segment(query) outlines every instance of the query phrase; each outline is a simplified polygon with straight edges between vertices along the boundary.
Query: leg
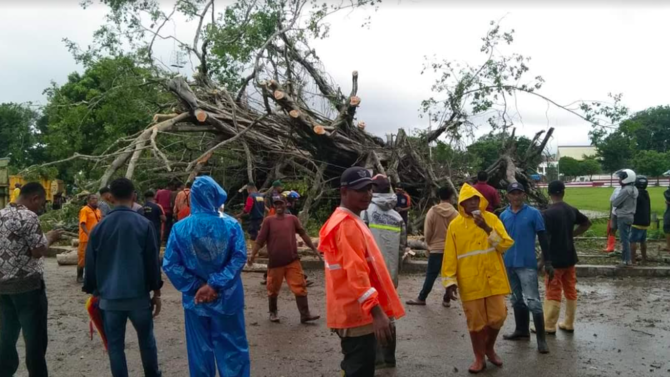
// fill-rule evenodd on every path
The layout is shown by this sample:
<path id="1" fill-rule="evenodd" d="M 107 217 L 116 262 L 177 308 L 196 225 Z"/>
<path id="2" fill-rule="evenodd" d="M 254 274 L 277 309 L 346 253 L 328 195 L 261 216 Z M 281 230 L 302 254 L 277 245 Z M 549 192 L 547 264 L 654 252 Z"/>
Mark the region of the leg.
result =
<path id="1" fill-rule="evenodd" d="M 156 341 L 154 335 L 154 326 L 151 308 L 129 312 L 129 318 L 137 333 L 138 340 L 145 377 L 160 377 L 161 373 L 158 362 Z"/>
<path id="2" fill-rule="evenodd" d="M 521 275 L 524 269 L 507 268 L 507 272 L 512 292 L 511 299 L 513 308 L 516 327 L 514 333 L 503 335 L 503 339 L 508 340 L 530 339 L 529 326 L 529 309 L 524 300 L 524 294 Z"/>
<path id="3" fill-rule="evenodd" d="M 341 346 L 344 357 L 343 361 L 341 362 L 342 374 L 343 377 L 373 377 L 375 370 L 375 359 L 377 344 L 376 339 L 374 334 L 369 334 L 358 337 L 347 337 L 341 339 Z"/>
<path id="4" fill-rule="evenodd" d="M 564 323 L 559 324 L 559 328 L 567 332 L 574 332 L 574 324 L 577 302 L 577 295 L 576 284 L 577 280 L 576 273 L 576 269 L 574 266 L 567 269 L 565 273 L 562 277 L 562 282 L 566 299 L 566 313 Z"/>
<path id="5" fill-rule="evenodd" d="M 17 312 L 12 299 L 13 295 L 0 295 L 0 377 L 10 377 L 14 375 L 19 365 L 19 356 L 16 347 L 17 342 L 20 334 L 21 326 Z"/>
<path id="6" fill-rule="evenodd" d="M 507 309 L 503 295 L 496 295 L 485 298 L 485 301 L 487 325 L 485 329 L 486 335 L 486 354 L 490 362 L 499 367 L 502 367 L 503 363 L 502 361 L 495 351 L 495 342 L 507 316 Z"/>
<path id="7" fill-rule="evenodd" d="M 647 247 L 646 236 L 644 242 L 642 242 L 640 247 L 642 259 L 642 263 L 646 263 L 647 261 Z M 646 229 L 645 232 L 646 234 Z"/>
<path id="8" fill-rule="evenodd" d="M 533 269 L 523 269 L 520 273 L 522 290 L 523 294 L 527 301 L 529 310 L 532 314 L 535 327 L 538 347 L 538 351 L 541 353 L 550 353 L 546 341 L 546 337 L 544 319 L 544 315 L 539 293 L 537 270 Z"/>
<path id="9" fill-rule="evenodd" d="M 270 322 L 279 322 L 277 304 L 278 300 L 278 296 L 284 277 L 285 271 L 285 267 L 279 267 L 275 268 L 269 268 L 267 271 L 267 281 L 266 286 L 268 294 Z"/>
<path id="10" fill-rule="evenodd" d="M 547 334 L 554 335 L 556 332 L 556 326 L 560 313 L 563 287 L 562 284 L 562 275 L 565 273 L 566 269 L 555 269 L 555 274 L 554 279 L 550 280 L 548 276 L 545 277 L 546 295 L 544 306 L 544 314 L 545 330 Z"/>
<path id="11" fill-rule="evenodd" d="M 425 305 L 425 302 L 429 294 L 432 290 L 435 281 L 440 274 L 440 271 L 442 266 L 443 254 L 441 253 L 429 253 L 428 264 L 426 274 L 422 290 L 419 294 L 418 299 L 408 301 L 407 304 L 412 305 Z"/>
<path id="12" fill-rule="evenodd" d="M 636 262 L 636 256 L 637 252 L 638 244 L 637 242 L 631 242 L 630 244 L 631 256 L 631 260 L 634 265 Z"/>
<path id="13" fill-rule="evenodd" d="M 300 319 L 301 323 L 305 323 L 317 320 L 321 317 L 320 316 L 311 314 L 309 308 L 306 286 L 306 282 L 301 264 L 299 260 L 297 260 L 285 267 L 285 277 L 288 285 L 296 298 L 296 302 L 300 315 Z"/>
<path id="14" fill-rule="evenodd" d="M 104 328 L 108 342 L 108 352 L 110 363 L 111 372 L 113 377 L 128 377 L 128 373 L 125 352 L 125 340 L 126 324 L 129 312 L 125 311 L 103 311 L 103 318 Z"/>
<path id="15" fill-rule="evenodd" d="M 618 220 L 618 229 L 620 233 L 620 239 L 622 247 L 622 260 L 624 264 L 628 264 L 630 261 L 630 233 L 631 223 L 628 219 L 619 217 Z"/>
<path id="16" fill-rule="evenodd" d="M 469 369 L 469 372 L 475 374 L 483 371 L 486 367 L 485 357 L 486 349 L 487 332 L 485 328 L 487 323 L 486 316 L 486 310 L 485 299 L 477 299 L 479 300 L 463 301 L 462 304 L 466 318 L 474 355 L 475 355 L 475 360 Z"/>
<path id="17" fill-rule="evenodd" d="M 222 315 L 212 319 L 213 323 L 212 337 L 215 355 L 218 370 L 221 377 L 250 377 L 250 364 L 249 349 L 245 329 L 244 311 L 240 310 L 237 314 L 229 315 Z"/>
<path id="18" fill-rule="evenodd" d="M 190 377 L 216 377 L 216 368 L 213 342 L 211 337 L 212 333 L 212 318 L 199 316 L 194 312 L 189 310 L 185 310 L 185 326 L 187 346 L 187 351 L 189 363 L 189 373 Z"/>
<path id="19" fill-rule="evenodd" d="M 78 246 L 78 255 L 77 274 L 76 281 L 79 283 L 83 283 L 83 278 L 85 263 L 85 253 L 87 245 L 87 242 L 81 242 L 81 240 Z"/>

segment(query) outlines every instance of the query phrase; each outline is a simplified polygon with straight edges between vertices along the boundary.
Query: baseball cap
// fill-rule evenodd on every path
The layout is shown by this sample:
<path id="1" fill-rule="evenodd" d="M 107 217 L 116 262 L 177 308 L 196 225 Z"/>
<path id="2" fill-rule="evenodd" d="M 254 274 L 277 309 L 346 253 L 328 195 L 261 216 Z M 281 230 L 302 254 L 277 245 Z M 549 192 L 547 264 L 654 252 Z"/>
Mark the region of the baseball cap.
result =
<path id="1" fill-rule="evenodd" d="M 561 194 L 565 192 L 565 186 L 563 182 L 559 181 L 551 181 L 548 186 L 548 190 L 549 194 Z"/>
<path id="2" fill-rule="evenodd" d="M 361 189 L 367 186 L 375 183 L 372 179 L 371 173 L 367 169 L 360 167 L 352 167 L 345 170 L 341 177 L 341 186 L 357 190 Z"/>
<path id="3" fill-rule="evenodd" d="M 525 192 L 525 188 L 524 187 L 521 183 L 517 182 L 513 182 L 509 184 L 507 188 L 507 192 L 510 193 L 517 190 L 520 191 Z"/>
<path id="4" fill-rule="evenodd" d="M 373 184 L 377 185 L 377 190 L 383 192 L 388 192 L 390 188 L 390 183 L 387 177 L 384 176 L 380 174 L 377 174 L 372 180 Z"/>
<path id="5" fill-rule="evenodd" d="M 277 180 L 273 182 L 272 186 L 275 187 L 282 187 L 283 185 L 283 184 L 281 180 Z"/>

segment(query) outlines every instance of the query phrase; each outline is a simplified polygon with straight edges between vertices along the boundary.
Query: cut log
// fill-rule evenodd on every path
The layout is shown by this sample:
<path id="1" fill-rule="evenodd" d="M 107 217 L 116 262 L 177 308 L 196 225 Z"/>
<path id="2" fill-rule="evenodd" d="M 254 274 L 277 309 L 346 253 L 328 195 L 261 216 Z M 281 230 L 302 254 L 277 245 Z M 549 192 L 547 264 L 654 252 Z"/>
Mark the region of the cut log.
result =
<path id="1" fill-rule="evenodd" d="M 279 101 L 280 100 L 281 100 L 285 97 L 285 93 L 281 91 L 277 90 L 276 90 L 273 95 L 274 95 L 274 98 Z"/>
<path id="2" fill-rule="evenodd" d="M 175 113 L 171 113 L 169 114 L 155 114 L 153 117 L 153 123 L 159 123 L 173 118 L 177 116 L 179 114 Z"/>
<path id="3" fill-rule="evenodd" d="M 300 112 L 297 110 L 291 110 L 289 113 L 289 115 L 293 118 L 298 118 L 300 116 Z"/>
<path id="4" fill-rule="evenodd" d="M 322 135 L 326 133 L 325 129 L 324 127 L 319 125 L 315 125 L 313 128 L 314 132 L 319 135 Z"/>
<path id="5" fill-rule="evenodd" d="M 424 241 L 413 239 L 408 239 L 407 244 L 410 248 L 417 250 L 428 250 L 428 245 Z"/>
<path id="6" fill-rule="evenodd" d="M 363 121 L 359 121 L 357 125 L 359 129 L 364 130 L 366 126 L 366 123 Z"/>
<path id="7" fill-rule="evenodd" d="M 359 106 L 361 101 L 360 97 L 356 96 L 352 96 L 350 99 L 350 106 L 354 106 L 355 107 Z"/>
<path id="8" fill-rule="evenodd" d="M 204 123 L 207 119 L 208 115 L 207 114 L 204 110 L 200 109 L 196 109 L 194 112 L 194 114 L 196 118 L 200 123 Z"/>
<path id="9" fill-rule="evenodd" d="M 56 256 L 57 262 L 59 265 L 77 265 L 78 261 L 78 254 L 77 250 L 73 250 L 67 253 L 63 253 L 59 254 Z"/>

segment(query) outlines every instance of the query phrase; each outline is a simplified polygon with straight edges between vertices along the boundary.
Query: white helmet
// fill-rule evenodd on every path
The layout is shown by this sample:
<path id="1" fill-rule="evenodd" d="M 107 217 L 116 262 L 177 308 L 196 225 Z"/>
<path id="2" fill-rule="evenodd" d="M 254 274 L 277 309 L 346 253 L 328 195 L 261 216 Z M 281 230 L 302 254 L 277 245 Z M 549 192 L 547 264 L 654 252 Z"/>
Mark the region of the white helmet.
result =
<path id="1" fill-rule="evenodd" d="M 623 185 L 632 184 L 634 184 L 636 180 L 636 176 L 635 172 L 629 169 L 621 169 L 617 174 Z"/>

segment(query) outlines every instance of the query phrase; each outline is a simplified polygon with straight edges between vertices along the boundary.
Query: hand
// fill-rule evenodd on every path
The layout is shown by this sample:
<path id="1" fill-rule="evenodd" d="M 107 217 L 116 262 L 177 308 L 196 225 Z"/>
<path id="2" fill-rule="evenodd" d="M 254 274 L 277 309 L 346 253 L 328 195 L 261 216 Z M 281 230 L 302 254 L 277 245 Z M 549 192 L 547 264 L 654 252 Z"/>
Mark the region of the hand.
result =
<path id="1" fill-rule="evenodd" d="M 61 239 L 61 238 L 63 234 L 63 230 L 59 229 L 55 229 L 50 231 L 45 235 L 49 244 L 51 244 Z"/>
<path id="2" fill-rule="evenodd" d="M 253 266 L 253 265 L 255 262 L 255 257 L 251 256 L 249 258 L 248 256 L 247 264 L 249 267 Z"/>
<path id="3" fill-rule="evenodd" d="M 387 346 L 392 340 L 392 334 L 391 323 L 387 316 L 383 311 L 379 305 L 374 307 L 372 311 L 373 321 L 373 327 L 376 338 L 380 345 L 383 347 Z"/>
<path id="4" fill-rule="evenodd" d="M 555 271 L 551 261 L 547 261 L 544 266 L 544 270 L 547 275 L 549 279 L 549 281 L 553 280 L 555 273 Z"/>
<path id="5" fill-rule="evenodd" d="M 492 228 L 488 225 L 483 217 L 477 216 L 473 216 L 474 221 L 478 227 L 479 227 L 485 231 L 486 233 L 490 233 L 492 230 Z"/>
<path id="6" fill-rule="evenodd" d="M 318 259 L 322 262 L 323 262 L 323 257 L 321 256 L 321 252 L 315 248 L 311 250 L 316 254 L 316 255 Z"/>
<path id="7" fill-rule="evenodd" d="M 457 288 L 458 288 L 457 285 L 454 284 L 446 288 L 446 293 L 450 300 L 457 300 L 458 291 Z"/>
<path id="8" fill-rule="evenodd" d="M 195 304 L 208 303 L 214 301 L 218 296 L 216 290 L 207 284 L 200 287 L 196 294 L 195 299 Z"/>
<path id="9" fill-rule="evenodd" d="M 156 296 L 155 293 L 151 300 L 151 305 L 153 314 L 153 318 L 155 318 L 160 314 L 162 306 L 161 300 L 160 296 Z"/>

